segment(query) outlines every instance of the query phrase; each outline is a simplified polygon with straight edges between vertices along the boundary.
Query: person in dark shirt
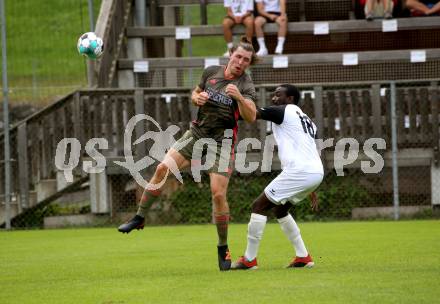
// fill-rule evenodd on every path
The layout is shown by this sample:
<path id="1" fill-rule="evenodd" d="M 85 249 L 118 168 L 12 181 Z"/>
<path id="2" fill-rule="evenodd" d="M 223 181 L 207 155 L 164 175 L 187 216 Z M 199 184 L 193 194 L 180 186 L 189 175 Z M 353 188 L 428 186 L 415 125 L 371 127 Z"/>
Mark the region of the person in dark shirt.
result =
<path id="1" fill-rule="evenodd" d="M 252 45 L 244 36 L 238 44 L 231 49 L 229 63 L 225 66 L 212 66 L 205 69 L 199 84 L 192 92 L 191 99 L 194 106 L 198 107 L 197 119 L 193 122 L 191 127 L 173 146 L 167 153 L 163 161 L 158 165 L 152 178 L 143 193 L 136 216 L 118 228 L 119 232 L 128 233 L 134 229 L 143 228 L 145 215 L 148 209 L 161 193 L 161 187 L 154 186 L 166 179 L 172 166 L 182 169 L 191 166 L 196 166 L 201 163 L 201 159 L 192 156 L 196 155 L 209 154 L 215 157 L 214 165 L 209 169 L 209 173 L 215 222 L 218 235 L 218 260 L 220 270 L 229 270 L 231 265 L 230 255 L 227 240 L 229 217 L 229 207 L 226 196 L 229 179 L 232 169 L 231 162 L 233 158 L 235 141 L 238 127 L 237 122 L 240 117 L 247 122 L 254 122 L 256 114 L 256 94 L 254 85 L 249 75 L 245 73 L 249 66 L 255 62 L 256 56 Z M 208 144 L 207 151 L 202 150 L 204 146 L 197 143 L 204 139 L 209 139 L 218 144 L 214 147 Z M 230 143 L 224 146 L 223 142 Z M 221 148 L 216 149 L 219 143 Z M 225 149 L 228 153 L 222 153 Z"/>

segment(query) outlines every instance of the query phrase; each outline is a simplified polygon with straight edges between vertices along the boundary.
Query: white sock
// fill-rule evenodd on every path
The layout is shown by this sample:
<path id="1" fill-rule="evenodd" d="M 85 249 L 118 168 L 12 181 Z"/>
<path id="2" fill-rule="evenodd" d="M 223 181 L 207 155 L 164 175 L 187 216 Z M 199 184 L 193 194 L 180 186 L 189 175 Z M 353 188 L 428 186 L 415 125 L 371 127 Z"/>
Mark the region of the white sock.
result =
<path id="1" fill-rule="evenodd" d="M 257 41 L 259 45 L 259 49 L 266 49 L 265 40 L 265 38 L 263 37 L 259 37 L 261 38 L 257 38 Z"/>
<path id="2" fill-rule="evenodd" d="M 257 255 L 260 242 L 263 234 L 267 219 L 267 217 L 256 213 L 252 213 L 251 216 L 250 221 L 248 225 L 248 241 L 246 251 L 244 257 L 249 261 L 255 259 Z"/>
<path id="3" fill-rule="evenodd" d="M 282 53 L 283 51 L 284 44 L 285 40 L 285 37 L 278 37 L 278 40 L 275 52 L 278 53 Z"/>
<path id="4" fill-rule="evenodd" d="M 283 47 L 285 41 L 285 37 L 278 37 L 278 44 L 276 45 L 281 45 L 279 46 Z"/>
<path id="5" fill-rule="evenodd" d="M 230 48 L 231 50 L 233 46 L 233 42 L 230 42 L 228 43 L 227 44 L 228 51 Z"/>
<path id="6" fill-rule="evenodd" d="M 282 218 L 278 219 L 279 225 L 280 223 L 281 228 L 289 240 L 292 244 L 296 252 L 296 256 L 301 257 L 306 257 L 308 254 L 301 236 L 300 234 L 300 230 L 298 226 L 293 218 L 289 213 L 287 216 Z"/>

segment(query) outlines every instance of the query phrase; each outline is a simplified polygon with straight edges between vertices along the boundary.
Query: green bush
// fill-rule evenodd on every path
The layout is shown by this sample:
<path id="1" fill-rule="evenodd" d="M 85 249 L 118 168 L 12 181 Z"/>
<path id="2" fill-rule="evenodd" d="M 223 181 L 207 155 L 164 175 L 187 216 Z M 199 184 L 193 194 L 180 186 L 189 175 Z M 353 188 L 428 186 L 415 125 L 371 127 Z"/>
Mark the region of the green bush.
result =
<path id="1" fill-rule="evenodd" d="M 295 218 L 302 220 L 342 219 L 347 219 L 351 218 L 351 213 L 353 208 L 363 205 L 368 205 L 372 199 L 366 188 L 359 184 L 359 178 L 356 173 L 347 172 L 344 177 L 339 176 L 333 171 L 326 175 L 321 185 L 316 191 L 319 201 L 319 210 L 315 212 L 311 210 L 309 198 L 307 201 L 295 206 L 294 211 Z"/>
<path id="2" fill-rule="evenodd" d="M 371 201 L 371 197 L 366 189 L 358 183 L 358 177 L 355 173 L 340 177 L 336 176 L 335 172 L 331 172 L 325 177 L 323 182 L 317 190 L 319 201 L 319 210 L 315 212 L 311 210 L 310 203 L 308 199 L 292 208 L 292 212 L 297 220 L 305 220 L 350 219 L 352 208 L 367 204 Z M 208 176 L 203 176 L 203 183 L 194 183 L 189 176 L 187 177 L 184 184 L 180 190 L 175 192 L 169 199 L 175 211 L 179 213 L 180 217 L 180 222 L 193 224 L 200 223 L 207 223 L 211 221 L 212 211 L 211 195 Z M 258 197 L 265 187 L 272 179 L 276 177 L 276 173 L 269 173 L 269 174 L 246 176 L 234 175 L 231 179 L 228 190 L 228 200 L 230 207 L 231 219 L 235 222 L 248 222 L 253 201 Z"/>
<path id="3" fill-rule="evenodd" d="M 211 221 L 212 213 L 212 209 L 211 194 L 208 176 L 202 176 L 202 183 L 196 183 L 192 181 L 190 177 L 186 178 L 184 184 L 181 189 L 173 194 L 170 199 L 173 207 L 181 216 L 180 221 L 186 223 L 207 223 Z M 231 179 L 229 184 L 227 197 L 230 207 L 231 219 L 235 222 L 244 222 L 248 221 L 252 203 L 275 175 L 271 174 L 256 176 L 242 176 L 234 175 Z"/>
<path id="4" fill-rule="evenodd" d="M 186 178 L 184 183 L 180 190 L 175 192 L 171 197 L 170 200 L 174 209 L 179 213 L 181 222 L 186 223 L 206 223 L 210 221 L 211 209 L 211 198 L 209 182 L 199 183 L 194 182 Z"/>

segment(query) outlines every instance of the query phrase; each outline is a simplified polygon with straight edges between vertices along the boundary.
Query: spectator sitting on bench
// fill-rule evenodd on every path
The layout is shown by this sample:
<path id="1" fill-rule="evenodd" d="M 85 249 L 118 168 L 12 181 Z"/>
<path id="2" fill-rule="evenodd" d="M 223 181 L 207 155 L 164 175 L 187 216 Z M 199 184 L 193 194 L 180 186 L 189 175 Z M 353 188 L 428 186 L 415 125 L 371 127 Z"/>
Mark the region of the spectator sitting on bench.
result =
<path id="1" fill-rule="evenodd" d="M 224 17 L 222 25 L 223 25 L 224 36 L 225 42 L 226 40 L 228 50 L 224 54 L 225 57 L 229 57 L 231 48 L 233 47 L 233 38 L 232 29 L 235 25 L 239 24 L 243 24 L 246 28 L 246 32 L 245 34 L 249 42 L 253 40 L 252 39 L 254 28 L 253 3 L 253 0 L 224 0 L 224 6 L 227 10 L 227 15 Z"/>
<path id="2" fill-rule="evenodd" d="M 258 16 L 255 19 L 255 30 L 259 46 L 259 50 L 257 53 L 258 56 L 264 56 L 268 54 L 267 48 L 265 44 L 264 33 L 263 28 L 266 23 L 277 23 L 279 27 L 278 34 L 278 40 L 277 45 L 275 50 L 275 54 L 282 54 L 286 35 L 287 31 L 287 25 L 286 4 L 285 0 L 255 0 L 257 7 Z"/>
<path id="3" fill-rule="evenodd" d="M 440 11 L 440 1 L 438 0 L 407 0 L 406 2 L 406 6 L 409 10 L 410 8 L 411 13 L 413 16 L 434 15 L 438 15 Z"/>
<path id="4" fill-rule="evenodd" d="M 365 16 L 366 20 L 370 21 L 376 18 L 380 18 L 389 19 L 393 18 L 392 13 L 394 6 L 394 2 L 390 0 L 360 0 L 362 6 L 363 4 L 364 6 Z"/>

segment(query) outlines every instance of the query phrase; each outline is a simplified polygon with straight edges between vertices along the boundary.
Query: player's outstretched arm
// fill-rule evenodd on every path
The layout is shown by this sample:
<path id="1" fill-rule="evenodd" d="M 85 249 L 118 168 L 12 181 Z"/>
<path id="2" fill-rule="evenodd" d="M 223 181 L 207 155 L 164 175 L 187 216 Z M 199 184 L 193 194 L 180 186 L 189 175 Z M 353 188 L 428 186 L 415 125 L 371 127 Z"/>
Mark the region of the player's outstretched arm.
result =
<path id="1" fill-rule="evenodd" d="M 274 106 L 270 106 L 261 108 L 257 108 L 256 119 L 261 119 L 273 122 L 277 124 L 281 124 L 282 123 L 284 119 L 284 115 L 286 106 L 284 105 L 278 105 Z"/>
<path id="2" fill-rule="evenodd" d="M 239 108 L 240 114 L 243 119 L 244 120 L 248 122 L 254 122 L 256 118 L 256 108 L 255 103 L 251 100 L 243 97 L 236 85 L 230 84 L 226 87 L 225 91 L 227 95 L 235 99 L 237 102 Z"/>

